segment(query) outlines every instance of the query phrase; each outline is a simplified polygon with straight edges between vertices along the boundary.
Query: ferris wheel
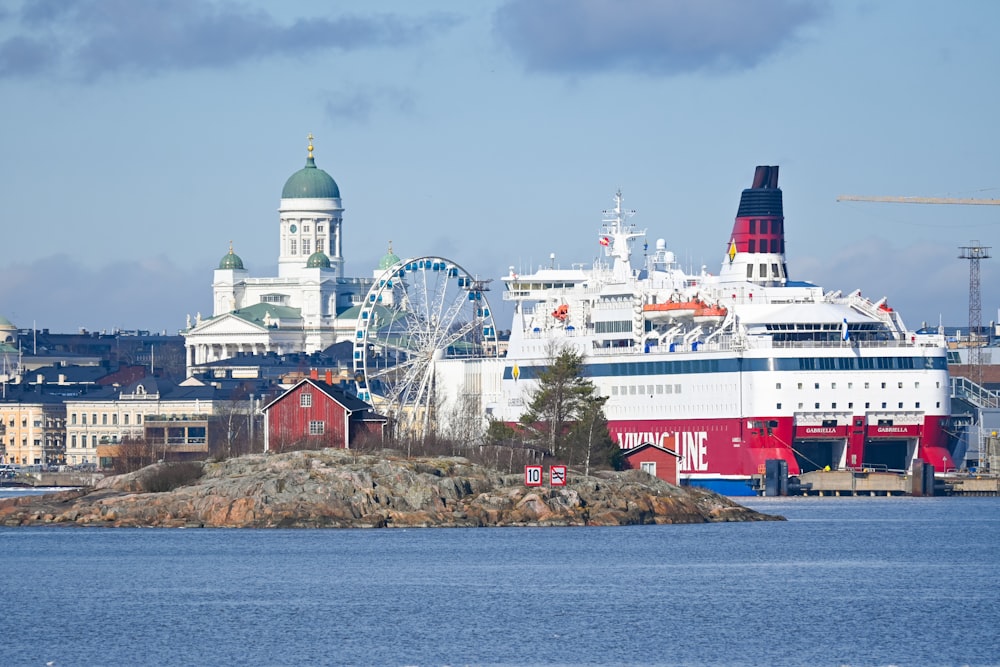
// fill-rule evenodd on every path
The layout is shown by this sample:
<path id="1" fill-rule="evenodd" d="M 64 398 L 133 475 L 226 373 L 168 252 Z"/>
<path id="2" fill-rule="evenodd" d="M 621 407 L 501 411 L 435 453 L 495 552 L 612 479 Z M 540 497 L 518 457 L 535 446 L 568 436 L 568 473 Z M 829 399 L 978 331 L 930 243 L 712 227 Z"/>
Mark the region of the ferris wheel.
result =
<path id="1" fill-rule="evenodd" d="M 442 359 L 471 359 L 498 356 L 497 331 L 485 293 L 489 281 L 475 278 L 453 261 L 439 257 L 425 256 L 399 262 L 390 268 L 372 285 L 359 312 L 354 345 L 354 366 L 357 395 L 391 418 L 398 434 L 423 438 L 433 423 L 438 399 L 435 384 L 435 363 Z"/>

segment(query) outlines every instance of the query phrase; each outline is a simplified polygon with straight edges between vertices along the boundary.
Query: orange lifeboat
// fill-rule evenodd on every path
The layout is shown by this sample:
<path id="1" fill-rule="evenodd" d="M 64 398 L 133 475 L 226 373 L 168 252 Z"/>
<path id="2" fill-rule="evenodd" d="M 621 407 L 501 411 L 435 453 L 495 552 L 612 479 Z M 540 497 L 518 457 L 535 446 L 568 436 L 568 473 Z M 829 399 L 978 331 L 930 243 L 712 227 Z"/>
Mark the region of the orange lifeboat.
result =
<path id="1" fill-rule="evenodd" d="M 718 323 L 724 320 L 728 312 L 726 308 L 718 305 L 711 306 L 704 304 L 694 312 L 693 318 L 696 323 Z"/>
<path id="2" fill-rule="evenodd" d="M 552 317 L 560 321 L 565 321 L 568 315 L 569 308 L 567 304 L 562 304 L 555 309 L 552 313 Z"/>
<path id="3" fill-rule="evenodd" d="M 652 304 L 645 304 L 643 307 L 643 312 L 646 318 L 653 321 L 678 319 L 690 317 L 694 315 L 698 308 L 704 306 L 699 300 L 692 300 L 690 301 L 669 301 L 664 303 Z"/>

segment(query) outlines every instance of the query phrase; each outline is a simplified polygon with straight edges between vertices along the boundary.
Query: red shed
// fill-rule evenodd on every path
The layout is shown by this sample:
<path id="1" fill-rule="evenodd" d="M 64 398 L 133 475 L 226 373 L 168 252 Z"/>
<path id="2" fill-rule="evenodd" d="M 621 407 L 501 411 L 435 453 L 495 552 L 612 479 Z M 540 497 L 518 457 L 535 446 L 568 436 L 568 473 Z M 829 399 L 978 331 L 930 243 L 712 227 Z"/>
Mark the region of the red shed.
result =
<path id="1" fill-rule="evenodd" d="M 371 405 L 331 385 L 306 377 L 263 408 L 265 416 L 265 451 L 286 451 L 329 447 L 350 448 L 352 442 L 364 437 L 374 437 L 381 441 L 387 418 L 374 413 Z"/>
<path id="2" fill-rule="evenodd" d="M 626 469 L 640 469 L 658 478 L 675 485 L 679 485 L 679 455 L 673 451 L 651 443 L 646 443 L 637 447 L 623 451 L 623 457 Z"/>

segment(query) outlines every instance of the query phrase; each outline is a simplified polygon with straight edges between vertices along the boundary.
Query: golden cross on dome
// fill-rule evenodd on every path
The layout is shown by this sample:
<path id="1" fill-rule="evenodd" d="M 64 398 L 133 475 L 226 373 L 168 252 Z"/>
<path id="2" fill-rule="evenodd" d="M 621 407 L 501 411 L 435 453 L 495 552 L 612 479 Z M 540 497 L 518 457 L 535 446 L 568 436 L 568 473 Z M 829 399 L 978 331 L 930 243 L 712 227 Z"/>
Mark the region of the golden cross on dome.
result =
<path id="1" fill-rule="evenodd" d="M 308 157 L 311 158 L 313 157 L 313 141 L 314 137 L 310 132 L 307 137 L 309 143 L 308 146 Z"/>
<path id="2" fill-rule="evenodd" d="M 233 254 L 233 242 L 234 241 L 230 240 L 229 245 L 229 253 L 230 255 Z"/>

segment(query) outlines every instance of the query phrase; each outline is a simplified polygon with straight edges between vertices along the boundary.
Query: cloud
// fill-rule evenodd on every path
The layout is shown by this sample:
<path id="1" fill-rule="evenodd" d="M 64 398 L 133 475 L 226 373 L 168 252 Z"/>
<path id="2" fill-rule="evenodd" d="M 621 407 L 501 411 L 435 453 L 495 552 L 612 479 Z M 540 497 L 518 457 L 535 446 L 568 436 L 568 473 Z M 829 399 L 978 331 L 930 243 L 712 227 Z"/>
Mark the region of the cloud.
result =
<path id="1" fill-rule="evenodd" d="M 660 76 L 700 71 L 721 72 L 750 69 L 792 41 L 798 29 L 822 16 L 827 5 L 824 0 L 580 0 L 508 0 L 494 15 L 494 32 L 531 71 L 572 74 L 615 71 Z"/>
<path id="2" fill-rule="evenodd" d="M 325 107 L 326 114 L 333 119 L 366 122 L 375 109 L 394 109 L 406 114 L 413 113 L 415 106 L 414 96 L 411 91 L 394 87 L 385 86 L 381 87 L 360 87 L 348 92 L 342 91 L 328 92 Z"/>
<path id="3" fill-rule="evenodd" d="M 133 261 L 122 261 L 96 268 L 86 267 L 66 254 L 59 254 L 26 263 L 10 263 L 0 267 L 0 313 L 20 328 L 47 328 L 54 332 L 71 333 L 82 327 L 92 331 L 111 330 L 115 328 L 175 332 L 185 326 L 185 315 L 192 314 L 203 304 L 203 315 L 210 315 L 210 273 L 179 267 L 162 256 Z"/>
<path id="4" fill-rule="evenodd" d="M 274 56 L 305 56 L 322 50 L 350 51 L 367 48 L 404 46 L 424 40 L 457 24 L 455 15 L 435 14 L 416 19 L 385 15 L 300 18 L 289 24 L 282 24 L 266 12 L 235 3 L 192 0 L 39 0 L 25 3 L 19 15 L 9 11 L 5 23 L 18 22 L 12 35 L 0 42 L 0 77 L 31 76 L 42 73 L 65 74 L 90 80 L 121 73 L 150 75 L 168 71 L 221 68 Z"/>

